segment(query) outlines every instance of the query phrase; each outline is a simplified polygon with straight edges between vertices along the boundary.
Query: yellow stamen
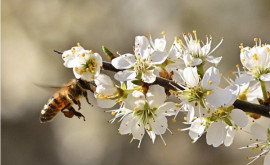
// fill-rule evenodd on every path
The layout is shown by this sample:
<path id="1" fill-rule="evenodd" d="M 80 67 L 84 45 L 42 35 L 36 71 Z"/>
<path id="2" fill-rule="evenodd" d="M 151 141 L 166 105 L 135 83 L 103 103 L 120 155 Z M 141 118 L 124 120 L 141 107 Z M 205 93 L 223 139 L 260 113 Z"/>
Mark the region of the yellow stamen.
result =
<path id="1" fill-rule="evenodd" d="M 113 111 L 111 113 L 111 115 L 115 116 L 113 115 L 117 114 Z"/>
<path id="2" fill-rule="evenodd" d="M 190 64 L 188 65 L 192 65 L 193 62 L 191 61 L 187 62 Z"/>
<path id="3" fill-rule="evenodd" d="M 212 83 L 211 79 L 210 81 L 209 79 L 208 84 L 211 85 Z"/>
<path id="4" fill-rule="evenodd" d="M 259 39 L 258 38 L 254 38 L 254 41 L 257 42 L 258 42 Z"/>
<path id="5" fill-rule="evenodd" d="M 78 41 L 77 46 L 80 47 L 81 47 L 80 43 Z"/>
<path id="6" fill-rule="evenodd" d="M 246 60 L 244 58 L 240 60 L 243 62 Z"/>
<path id="7" fill-rule="evenodd" d="M 193 33 L 196 41 L 198 41 L 196 33 L 196 30 L 193 30 Z"/>
<path id="8" fill-rule="evenodd" d="M 82 75 L 83 74 L 83 70 L 80 70 L 79 74 Z"/>
<path id="9" fill-rule="evenodd" d="M 84 57 L 85 57 L 85 53 L 82 53 L 81 56 Z"/>
<path id="10" fill-rule="evenodd" d="M 185 122 L 187 119 L 187 117 L 184 117 Z"/>
<path id="11" fill-rule="evenodd" d="M 207 91 L 207 95 L 210 95 L 211 93 L 211 91 Z"/>
<path id="12" fill-rule="evenodd" d="M 223 73 L 220 73 L 220 76 L 223 77 Z"/>
<path id="13" fill-rule="evenodd" d="M 166 31 L 162 31 L 161 34 L 164 35 L 166 34 Z"/>
<path id="14" fill-rule="evenodd" d="M 75 48 L 72 48 L 72 54 L 75 54 Z"/>
<path id="15" fill-rule="evenodd" d="M 172 121 L 174 124 L 176 121 L 176 119 L 173 118 Z"/>
<path id="16" fill-rule="evenodd" d="M 236 68 L 239 68 L 239 64 L 236 64 Z"/>
<path id="17" fill-rule="evenodd" d="M 179 40 L 179 37 L 175 36 L 174 38 L 175 40 Z"/>
<path id="18" fill-rule="evenodd" d="M 136 112 L 139 110 L 138 107 L 135 107 L 134 110 Z"/>
<path id="19" fill-rule="evenodd" d="M 245 49 L 241 49 L 241 52 L 244 53 L 245 51 Z"/>
<path id="20" fill-rule="evenodd" d="M 75 71 L 77 72 L 78 71 L 78 67 L 75 67 Z"/>
<path id="21" fill-rule="evenodd" d="M 68 54 L 64 57 L 69 57 L 71 55 Z"/>
<path id="22" fill-rule="evenodd" d="M 92 54 L 95 53 L 91 50 L 89 50 L 89 54 Z"/>
<path id="23" fill-rule="evenodd" d="M 175 106 L 175 107 L 179 107 L 180 105 L 176 103 Z"/>
<path id="24" fill-rule="evenodd" d="M 244 65 L 243 69 L 246 70 L 247 69 Z"/>
<path id="25" fill-rule="evenodd" d="M 270 48 L 267 47 L 266 50 L 268 52 L 270 52 Z"/>
<path id="26" fill-rule="evenodd" d="M 257 61 L 258 59 L 258 57 L 256 53 L 254 54 L 253 55 L 253 59 Z"/>

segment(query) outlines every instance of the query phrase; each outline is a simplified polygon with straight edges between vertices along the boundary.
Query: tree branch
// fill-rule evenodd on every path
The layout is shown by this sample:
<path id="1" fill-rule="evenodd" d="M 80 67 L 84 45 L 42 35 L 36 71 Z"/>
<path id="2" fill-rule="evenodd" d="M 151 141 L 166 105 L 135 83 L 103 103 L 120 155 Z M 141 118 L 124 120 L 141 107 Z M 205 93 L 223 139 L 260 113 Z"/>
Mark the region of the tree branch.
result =
<path id="1" fill-rule="evenodd" d="M 244 111 L 245 112 L 249 112 L 254 113 L 270 118 L 270 106 L 255 104 L 240 100 L 237 99 L 233 104 L 235 108 L 238 108 Z M 152 84 L 157 84 L 162 86 L 167 89 L 170 90 L 170 89 L 175 90 L 174 86 L 180 89 L 182 89 L 180 86 L 173 82 L 173 81 L 158 77 L 157 77 L 154 83 Z M 107 70 L 117 72 L 122 70 L 117 69 L 109 62 L 107 62 L 103 61 L 103 66 L 104 70 Z M 62 52 L 55 50 L 53 51 L 57 53 L 59 54 L 62 54 Z"/>

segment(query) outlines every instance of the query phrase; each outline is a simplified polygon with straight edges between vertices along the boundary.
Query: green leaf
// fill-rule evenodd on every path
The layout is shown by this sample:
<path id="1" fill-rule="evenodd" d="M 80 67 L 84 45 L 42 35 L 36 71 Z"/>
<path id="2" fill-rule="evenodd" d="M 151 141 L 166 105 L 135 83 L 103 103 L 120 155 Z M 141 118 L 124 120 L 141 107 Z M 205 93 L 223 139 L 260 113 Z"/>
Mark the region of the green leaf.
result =
<path id="1" fill-rule="evenodd" d="M 102 46 L 102 49 L 105 54 L 106 55 L 107 55 L 110 60 L 114 59 L 115 57 L 113 53 L 107 48 L 104 46 Z"/>

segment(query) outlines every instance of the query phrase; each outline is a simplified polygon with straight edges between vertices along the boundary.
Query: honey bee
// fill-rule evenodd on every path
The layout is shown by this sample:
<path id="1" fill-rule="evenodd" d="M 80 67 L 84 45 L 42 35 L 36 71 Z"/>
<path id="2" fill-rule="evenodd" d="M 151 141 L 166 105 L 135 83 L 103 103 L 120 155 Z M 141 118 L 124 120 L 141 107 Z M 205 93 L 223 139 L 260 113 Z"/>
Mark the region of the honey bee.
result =
<path id="1" fill-rule="evenodd" d="M 81 116 L 85 122 L 85 119 L 84 115 L 74 109 L 72 106 L 74 104 L 78 105 L 78 110 L 82 109 L 81 108 L 81 104 L 79 100 L 81 97 L 85 97 L 87 102 L 91 105 L 91 104 L 88 99 L 87 94 L 87 90 L 91 90 L 92 91 L 90 83 L 80 79 L 74 79 L 62 87 L 49 99 L 47 105 L 46 103 L 41 111 L 40 118 L 40 122 L 43 123 L 47 122 L 53 119 L 57 114 L 60 110 L 65 116 L 66 117 L 71 118 L 76 115 L 80 120 Z"/>

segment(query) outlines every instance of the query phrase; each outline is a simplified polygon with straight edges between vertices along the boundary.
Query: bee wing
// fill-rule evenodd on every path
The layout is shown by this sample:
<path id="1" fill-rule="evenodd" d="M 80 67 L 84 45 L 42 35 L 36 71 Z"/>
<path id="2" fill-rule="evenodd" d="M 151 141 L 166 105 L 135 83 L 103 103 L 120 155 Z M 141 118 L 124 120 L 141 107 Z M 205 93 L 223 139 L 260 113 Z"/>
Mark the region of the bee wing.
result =
<path id="1" fill-rule="evenodd" d="M 32 83 L 36 86 L 44 89 L 48 89 L 59 90 L 63 88 L 64 87 L 68 87 L 66 85 L 60 86 L 51 85 L 36 83 Z"/>

